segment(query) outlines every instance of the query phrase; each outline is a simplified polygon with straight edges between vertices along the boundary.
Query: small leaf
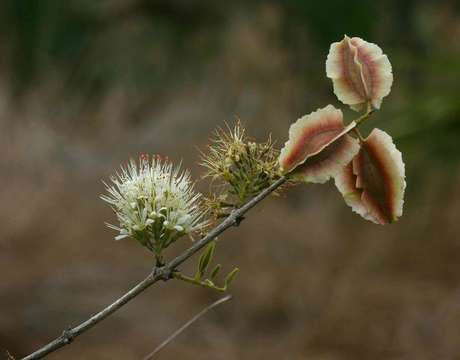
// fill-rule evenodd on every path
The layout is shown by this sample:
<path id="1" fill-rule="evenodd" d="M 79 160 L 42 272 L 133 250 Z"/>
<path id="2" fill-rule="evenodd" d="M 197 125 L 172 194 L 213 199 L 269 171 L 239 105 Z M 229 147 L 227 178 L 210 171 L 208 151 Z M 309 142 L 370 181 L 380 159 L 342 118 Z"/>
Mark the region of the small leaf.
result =
<path id="1" fill-rule="evenodd" d="M 395 221 L 401 216 L 403 211 L 404 193 L 406 185 L 404 164 L 402 160 L 402 156 L 393 143 L 391 136 L 379 129 L 374 129 L 369 136 L 365 139 L 359 152 L 350 164 L 344 168 L 334 179 L 337 187 L 344 197 L 346 203 L 356 212 L 366 219 L 378 224 L 387 224 Z"/>
<path id="2" fill-rule="evenodd" d="M 222 267 L 221 264 L 218 264 L 213 270 L 211 274 L 210 279 L 213 280 L 215 279 L 219 272 Z"/>
<path id="3" fill-rule="evenodd" d="M 209 264 L 212 259 L 215 248 L 215 242 L 213 242 L 209 244 L 204 253 L 200 256 L 199 263 L 198 273 L 200 278 L 204 275 L 207 269 Z"/>
<path id="4" fill-rule="evenodd" d="M 235 268 L 228 274 L 225 280 L 225 288 L 227 288 L 231 283 L 232 282 L 239 271 L 239 269 L 237 268 Z"/>
<path id="5" fill-rule="evenodd" d="M 359 144 L 357 140 L 348 135 L 345 135 L 340 138 L 327 145 L 323 150 L 307 159 L 304 163 L 298 166 L 293 173 L 292 179 L 298 179 L 305 182 L 323 183 L 329 180 L 331 176 L 336 175 L 342 168 L 348 164 L 359 151 Z"/>
<path id="6" fill-rule="evenodd" d="M 342 41 L 333 43 L 330 48 L 326 63 L 326 71 L 327 77 L 331 78 L 333 82 L 334 92 L 340 101 L 348 105 L 354 110 L 359 111 L 366 103 L 370 103 L 374 109 L 379 109 L 383 98 L 389 94 L 393 80 L 392 68 L 387 56 L 382 52 L 381 48 L 374 44 L 357 37 L 348 38 L 346 35 Z"/>
<path id="7" fill-rule="evenodd" d="M 332 176 L 336 175 L 342 167 L 349 163 L 359 150 L 359 146 L 358 141 L 346 134 L 356 126 L 355 122 L 350 123 L 346 128 L 343 123 L 343 115 L 341 110 L 335 108 L 331 105 L 327 106 L 302 117 L 292 124 L 289 130 L 289 139 L 281 151 L 279 158 L 279 164 L 284 174 L 291 173 L 292 177 L 307 182 L 320 183 L 324 183 Z"/>

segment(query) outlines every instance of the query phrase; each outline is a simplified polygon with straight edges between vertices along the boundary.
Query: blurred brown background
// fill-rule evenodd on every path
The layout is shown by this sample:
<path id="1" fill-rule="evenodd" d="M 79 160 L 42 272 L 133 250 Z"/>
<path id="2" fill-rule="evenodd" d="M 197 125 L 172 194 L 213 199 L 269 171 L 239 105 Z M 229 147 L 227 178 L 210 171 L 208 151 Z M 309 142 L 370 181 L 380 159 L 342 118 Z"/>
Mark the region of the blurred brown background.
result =
<path id="1" fill-rule="evenodd" d="M 98 197 L 104 190 L 101 179 L 106 179 L 124 160 L 141 152 L 164 154 L 190 168 L 197 179 L 204 171 L 195 165 L 214 128 L 239 117 L 254 138 L 262 140 L 271 132 L 280 147 L 286 140 L 289 125 L 300 116 L 330 103 L 343 108 L 349 121 L 354 115 L 338 102 L 325 75 L 325 59 L 331 42 L 340 40 L 344 33 L 380 44 L 391 60 L 395 79 L 392 92 L 370 123 L 391 133 L 405 158 L 408 184 L 404 217 L 394 225 L 383 227 L 364 221 L 347 208 L 333 184 L 296 187 L 280 198 L 271 198 L 252 211 L 241 227 L 226 232 L 218 246 L 217 257 L 227 270 L 236 265 L 242 269 L 231 290 L 236 298 L 206 316 L 159 354 L 158 359 L 460 359 L 460 162 L 460 4 L 456 1 L 277 1 L 87 0 L 2 0 L 0 12 L 0 347 L 19 357 L 48 342 L 68 326 L 78 324 L 129 289 L 150 271 L 153 257 L 132 240 L 113 242 L 114 233 L 103 225 L 105 221 L 114 221 L 113 213 Z M 219 294 L 173 281 L 151 289 L 49 359 L 139 359 Z M 168 255 L 187 247 L 190 240 L 182 240 Z M 206 183 L 199 186 L 206 193 Z"/>

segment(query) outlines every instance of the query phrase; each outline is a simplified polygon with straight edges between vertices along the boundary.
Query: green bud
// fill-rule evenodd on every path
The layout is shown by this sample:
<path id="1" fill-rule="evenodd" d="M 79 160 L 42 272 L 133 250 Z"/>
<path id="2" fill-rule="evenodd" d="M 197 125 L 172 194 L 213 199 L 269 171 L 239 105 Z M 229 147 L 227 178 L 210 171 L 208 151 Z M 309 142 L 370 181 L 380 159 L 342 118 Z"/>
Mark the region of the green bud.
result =
<path id="1" fill-rule="evenodd" d="M 210 279 L 213 280 L 215 279 L 219 272 L 222 267 L 221 264 L 218 264 L 213 270 L 211 274 Z"/>
<path id="2" fill-rule="evenodd" d="M 239 271 L 239 269 L 237 268 L 235 268 L 228 274 L 225 280 L 225 287 L 228 287 L 234 279 L 236 275 Z"/>
<path id="3" fill-rule="evenodd" d="M 215 248 L 215 242 L 211 242 L 208 246 L 204 252 L 200 257 L 199 262 L 198 273 L 199 277 L 197 278 L 202 278 L 206 271 L 210 262 L 212 259 Z"/>

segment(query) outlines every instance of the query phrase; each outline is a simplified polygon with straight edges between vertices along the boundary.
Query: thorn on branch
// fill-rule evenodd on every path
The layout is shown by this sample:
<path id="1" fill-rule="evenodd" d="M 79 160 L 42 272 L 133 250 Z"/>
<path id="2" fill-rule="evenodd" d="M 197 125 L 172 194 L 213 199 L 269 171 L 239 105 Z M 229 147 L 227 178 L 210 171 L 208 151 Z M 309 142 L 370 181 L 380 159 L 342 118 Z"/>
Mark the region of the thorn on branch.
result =
<path id="1" fill-rule="evenodd" d="M 238 227 L 245 218 L 244 216 L 239 216 L 235 218 L 234 222 L 234 226 Z"/>
<path id="2" fill-rule="evenodd" d="M 69 343 L 73 342 L 74 338 L 74 334 L 72 332 L 72 327 L 68 327 L 68 329 L 64 330 L 61 336 L 62 339 L 65 344 L 69 344 Z"/>
<path id="3" fill-rule="evenodd" d="M 165 282 L 173 278 L 173 270 L 167 266 L 165 266 L 157 267 L 157 266 L 154 268 L 153 275 L 156 277 Z"/>

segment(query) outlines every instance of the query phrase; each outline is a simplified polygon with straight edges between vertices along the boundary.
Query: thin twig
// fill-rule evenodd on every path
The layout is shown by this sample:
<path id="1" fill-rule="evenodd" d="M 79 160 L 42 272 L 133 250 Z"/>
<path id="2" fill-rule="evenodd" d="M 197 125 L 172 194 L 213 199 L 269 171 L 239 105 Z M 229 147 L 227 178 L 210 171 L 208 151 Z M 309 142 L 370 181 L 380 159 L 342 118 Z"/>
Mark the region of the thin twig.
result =
<path id="1" fill-rule="evenodd" d="M 114 302 L 76 327 L 67 329 L 57 338 L 33 353 L 23 358 L 22 360 L 31 360 L 40 359 L 62 347 L 71 343 L 75 338 L 88 330 L 118 310 L 128 302 L 137 296 L 149 287 L 160 280 L 168 281 L 177 267 L 187 260 L 204 247 L 229 228 L 239 224 L 244 215 L 261 201 L 286 182 L 287 178 L 283 176 L 261 192 L 256 196 L 241 207 L 233 211 L 229 216 L 213 229 L 209 233 L 167 264 L 161 267 L 155 267 L 148 276 L 125 294 Z"/>
<path id="2" fill-rule="evenodd" d="M 215 307 L 227 301 L 232 299 L 232 295 L 228 295 L 214 302 L 205 308 L 177 330 L 166 339 L 154 349 L 151 353 L 146 356 L 143 360 L 150 360 L 161 350 L 179 335 L 202 316 Z"/>
<path id="3" fill-rule="evenodd" d="M 206 281 L 200 279 L 196 279 L 192 277 L 187 276 L 179 272 L 175 272 L 177 273 L 173 273 L 173 277 L 179 280 L 195 285 L 214 290 L 221 292 L 225 292 L 227 290 L 227 286 L 220 287 L 216 285 L 212 282 Z"/>
<path id="4" fill-rule="evenodd" d="M 354 132 L 358 139 L 360 143 L 363 143 L 365 140 L 358 128 L 357 127 L 353 129 Z"/>

